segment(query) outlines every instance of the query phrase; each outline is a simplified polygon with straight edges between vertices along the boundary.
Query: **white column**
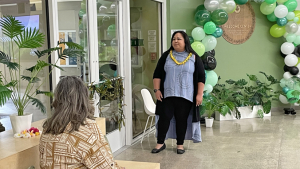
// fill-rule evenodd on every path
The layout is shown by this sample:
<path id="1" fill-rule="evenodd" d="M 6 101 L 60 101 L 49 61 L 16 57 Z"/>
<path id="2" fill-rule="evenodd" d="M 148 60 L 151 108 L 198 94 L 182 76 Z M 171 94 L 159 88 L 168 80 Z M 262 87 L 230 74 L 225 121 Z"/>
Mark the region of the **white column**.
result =
<path id="1" fill-rule="evenodd" d="M 123 25 L 120 28 L 123 33 L 123 54 L 121 55 L 123 60 L 123 71 L 121 72 L 121 76 L 125 77 L 124 82 L 124 86 L 125 90 L 124 95 L 125 93 L 124 102 L 125 106 L 124 107 L 125 119 L 126 117 L 125 123 L 126 127 L 125 128 L 125 133 L 126 137 L 125 144 L 127 145 L 131 145 L 132 143 L 132 136 L 133 138 L 132 129 L 132 93 L 131 72 L 131 55 L 130 24 L 130 4 L 129 0 L 124 1 L 120 2 L 120 9 L 122 6 L 122 13 L 120 13 L 121 18 L 119 19 L 121 20 Z"/>
<path id="2" fill-rule="evenodd" d="M 58 43 L 59 39 L 59 34 L 58 19 L 58 15 L 57 0 L 50 0 L 48 1 L 49 9 L 49 20 L 50 42 L 50 47 L 56 47 Z M 58 84 L 61 73 L 59 69 L 53 69 L 52 74 L 52 85 L 53 89 L 55 89 L 57 84 Z M 53 52 L 51 55 L 51 60 L 52 64 L 55 64 L 55 61 L 58 60 L 58 54 L 57 52 Z M 55 65 L 60 65 L 60 62 L 59 62 Z"/>

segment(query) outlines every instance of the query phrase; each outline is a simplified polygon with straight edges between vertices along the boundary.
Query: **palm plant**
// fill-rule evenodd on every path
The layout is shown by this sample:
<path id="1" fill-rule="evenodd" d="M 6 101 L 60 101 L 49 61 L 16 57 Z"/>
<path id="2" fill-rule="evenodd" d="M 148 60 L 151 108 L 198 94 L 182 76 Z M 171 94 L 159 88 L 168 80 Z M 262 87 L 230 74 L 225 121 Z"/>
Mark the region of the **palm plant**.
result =
<path id="1" fill-rule="evenodd" d="M 43 46 L 45 42 L 45 34 L 40 33 L 38 29 L 25 28 L 18 20 L 11 16 L 5 16 L 0 21 L 0 26 L 4 35 L 7 36 L 5 43 L 8 48 L 0 48 L 0 61 L 4 66 L 4 72 L 0 71 L 0 106 L 4 105 L 8 99 L 11 99 L 17 110 L 18 116 L 22 116 L 27 106 L 31 103 L 40 109 L 42 113 L 46 113 L 46 108 L 40 100 L 36 98 L 37 95 L 42 94 L 49 96 L 53 96 L 52 92 L 39 90 L 46 81 L 46 77 L 42 81 L 37 75 L 45 68 L 50 68 L 49 76 L 54 68 L 63 69 L 56 65 L 59 60 L 69 57 L 81 57 L 84 53 L 83 48 L 78 44 L 71 42 L 59 42 L 57 47 L 52 48 L 40 51 L 39 50 L 35 51 L 35 55 L 38 57 L 36 64 L 31 67 L 26 69 L 30 74 L 30 76 L 21 75 L 21 53 L 26 49 L 35 49 Z M 55 64 L 48 63 L 49 58 L 53 52 L 58 52 L 58 58 L 55 62 Z M 25 92 L 21 92 L 21 82 L 24 83 L 24 80 L 26 85 Z M 69 48 L 62 50 L 61 44 L 65 45 Z M 42 83 L 37 86 L 37 82 Z"/>

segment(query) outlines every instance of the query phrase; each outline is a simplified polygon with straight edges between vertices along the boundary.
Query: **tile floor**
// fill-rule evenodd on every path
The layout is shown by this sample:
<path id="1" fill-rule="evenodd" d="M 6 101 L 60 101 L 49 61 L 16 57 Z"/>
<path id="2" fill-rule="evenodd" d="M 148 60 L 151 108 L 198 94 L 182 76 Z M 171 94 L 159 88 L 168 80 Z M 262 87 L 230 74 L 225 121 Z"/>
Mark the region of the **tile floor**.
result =
<path id="1" fill-rule="evenodd" d="M 157 154 L 149 153 L 156 143 L 153 133 L 148 137 L 145 138 L 142 144 L 139 142 L 124 151 L 114 158 L 118 160 L 124 160 L 150 162 L 161 163 L 161 169 L 249 169 L 300 169 L 300 112 L 298 111 L 297 115 L 283 115 L 283 112 L 272 112 L 272 116 L 267 118 L 261 119 L 257 118 L 253 119 L 246 119 L 230 121 L 214 121 L 213 128 L 207 128 L 203 125 L 201 125 L 202 136 L 203 142 L 199 143 L 185 142 L 186 153 L 182 155 L 176 155 L 176 145 L 172 146 L 172 140 L 166 140 L 167 149 Z"/>

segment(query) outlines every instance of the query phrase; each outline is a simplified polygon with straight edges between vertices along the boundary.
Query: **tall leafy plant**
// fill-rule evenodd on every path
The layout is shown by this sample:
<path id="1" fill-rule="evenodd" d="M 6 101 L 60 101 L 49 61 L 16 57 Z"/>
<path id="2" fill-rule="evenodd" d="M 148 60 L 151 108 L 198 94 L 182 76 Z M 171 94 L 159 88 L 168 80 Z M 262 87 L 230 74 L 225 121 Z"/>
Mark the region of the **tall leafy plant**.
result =
<path id="1" fill-rule="evenodd" d="M 34 49 L 42 47 L 45 42 L 45 34 L 40 33 L 38 29 L 25 28 L 18 20 L 11 16 L 6 16 L 0 19 L 0 26 L 5 37 L 6 41 L 2 43 L 8 43 L 2 46 L 8 46 L 8 47 L 0 49 L 0 63 L 4 65 L 4 72 L 0 71 L 0 106 L 4 105 L 8 99 L 11 99 L 17 110 L 18 116 L 22 116 L 26 108 L 30 103 L 40 109 L 42 113 L 46 113 L 46 109 L 42 102 L 37 97 L 37 95 L 42 94 L 48 96 L 53 96 L 52 92 L 39 90 L 46 81 L 45 77 L 42 81 L 37 75 L 45 68 L 50 68 L 50 71 L 48 75 L 50 75 L 54 68 L 63 69 L 56 65 L 59 59 L 64 59 L 68 57 L 81 57 L 84 53 L 83 48 L 78 44 L 71 42 L 59 42 L 57 47 L 44 50 L 38 50 L 34 52 L 37 58 L 36 64 L 26 70 L 31 76 L 22 75 L 21 70 L 22 66 L 21 61 L 21 53 L 26 49 Z M 58 58 L 55 62 L 55 64 L 48 63 L 48 59 L 53 52 L 58 52 Z M 60 46 L 62 44 L 66 45 L 69 48 L 63 50 Z M 25 91 L 21 89 L 21 83 L 26 84 Z M 39 81 L 40 85 L 36 85 Z"/>
<path id="2" fill-rule="evenodd" d="M 272 99 L 273 100 L 278 100 L 278 94 L 281 93 L 276 91 L 271 87 L 274 85 L 280 83 L 280 82 L 271 75 L 267 75 L 266 73 L 260 71 L 259 73 L 260 73 L 264 75 L 266 80 L 264 81 L 259 80 L 258 76 L 252 75 L 247 75 L 252 85 L 245 88 L 244 92 L 249 96 L 249 101 L 251 105 L 251 106 L 258 105 L 262 105 L 263 109 L 263 111 L 259 111 L 258 113 L 260 117 L 263 117 L 263 113 L 268 114 L 271 110 Z"/>
<path id="3" fill-rule="evenodd" d="M 200 115 L 203 115 L 206 111 L 208 118 L 211 118 L 211 115 L 216 111 L 217 111 L 224 116 L 228 113 L 231 114 L 235 106 L 234 103 L 227 99 L 231 96 L 230 95 L 231 91 L 227 89 L 224 88 L 224 85 L 217 84 L 214 88 L 214 92 L 211 94 L 205 97 L 204 97 L 200 111 Z"/>

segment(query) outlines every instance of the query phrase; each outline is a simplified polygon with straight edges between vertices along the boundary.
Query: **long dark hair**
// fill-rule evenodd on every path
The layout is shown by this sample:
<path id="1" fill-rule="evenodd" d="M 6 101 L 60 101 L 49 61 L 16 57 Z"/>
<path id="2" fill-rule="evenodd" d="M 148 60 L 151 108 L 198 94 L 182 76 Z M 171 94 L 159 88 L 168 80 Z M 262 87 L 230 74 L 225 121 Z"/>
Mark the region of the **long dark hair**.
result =
<path id="1" fill-rule="evenodd" d="M 174 36 L 178 33 L 179 33 L 183 36 L 185 44 L 185 51 L 189 53 L 192 53 L 197 56 L 199 55 L 192 49 L 190 41 L 188 35 L 183 31 L 177 31 L 173 33 L 171 40 L 171 46 L 168 50 L 167 52 L 170 52 L 170 50 L 174 50 L 174 46 L 173 48 L 172 43 Z"/>
<path id="2" fill-rule="evenodd" d="M 71 129 L 65 132 L 69 132 L 78 131 L 80 125 L 85 125 L 86 119 L 94 119 L 94 107 L 89 99 L 89 93 L 87 88 L 81 79 L 74 76 L 67 76 L 59 81 L 54 93 L 54 101 L 52 105 L 54 108 L 54 112 L 52 116 L 48 119 L 47 119 L 43 125 L 45 135 L 47 133 L 55 134 L 54 135 L 62 133 L 65 131 L 67 125 L 71 122 Z"/>

